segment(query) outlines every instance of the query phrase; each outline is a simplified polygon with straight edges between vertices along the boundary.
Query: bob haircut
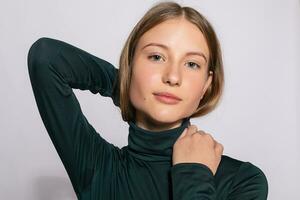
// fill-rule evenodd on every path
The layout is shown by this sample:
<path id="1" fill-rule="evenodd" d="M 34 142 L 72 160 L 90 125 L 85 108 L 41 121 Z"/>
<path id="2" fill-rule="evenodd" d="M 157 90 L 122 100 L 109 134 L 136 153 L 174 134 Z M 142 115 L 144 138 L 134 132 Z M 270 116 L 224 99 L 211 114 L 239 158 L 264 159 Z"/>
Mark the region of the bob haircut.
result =
<path id="1" fill-rule="evenodd" d="M 119 103 L 122 117 L 124 121 L 134 121 L 136 111 L 130 100 L 129 91 L 132 73 L 132 66 L 131 66 L 136 47 L 139 40 L 145 32 L 157 25 L 167 20 L 182 17 L 198 27 L 204 36 L 208 45 L 209 50 L 208 67 L 207 73 L 212 70 L 212 82 L 200 102 L 197 109 L 190 117 L 193 118 L 202 116 L 212 111 L 217 105 L 223 92 L 224 84 L 224 78 L 223 65 L 220 44 L 213 28 L 204 16 L 191 7 L 182 7 L 177 3 L 170 1 L 167 2 L 161 2 L 155 5 L 145 13 L 145 14 L 135 26 L 131 32 L 122 50 L 119 61 L 119 69 L 116 82 L 113 90 L 113 94 L 118 96 Z"/>

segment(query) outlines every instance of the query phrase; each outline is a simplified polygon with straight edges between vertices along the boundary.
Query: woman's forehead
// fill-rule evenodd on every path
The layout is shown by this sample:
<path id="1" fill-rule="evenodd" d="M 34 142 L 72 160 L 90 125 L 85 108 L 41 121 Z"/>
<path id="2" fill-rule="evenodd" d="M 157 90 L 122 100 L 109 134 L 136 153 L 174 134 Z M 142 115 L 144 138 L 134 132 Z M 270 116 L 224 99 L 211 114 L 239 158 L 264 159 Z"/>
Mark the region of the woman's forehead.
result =
<path id="1" fill-rule="evenodd" d="M 145 32 L 139 40 L 138 45 L 138 49 L 142 50 L 145 48 L 152 47 L 161 48 L 165 50 L 172 50 L 195 51 L 201 52 L 205 55 L 208 55 L 208 46 L 205 38 L 203 34 L 197 26 L 186 20 L 179 20 L 171 19 L 173 20 L 168 20 L 157 25 Z M 159 44 L 157 45 L 149 45 L 151 44 Z"/>

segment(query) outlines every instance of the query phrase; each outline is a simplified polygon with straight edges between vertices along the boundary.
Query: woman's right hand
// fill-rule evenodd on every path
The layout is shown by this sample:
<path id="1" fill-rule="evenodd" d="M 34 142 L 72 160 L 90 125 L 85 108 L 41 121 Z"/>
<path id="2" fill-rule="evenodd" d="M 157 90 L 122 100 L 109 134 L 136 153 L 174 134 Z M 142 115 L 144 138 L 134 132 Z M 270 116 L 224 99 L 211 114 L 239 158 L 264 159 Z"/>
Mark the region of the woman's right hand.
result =
<path id="1" fill-rule="evenodd" d="M 220 162 L 223 151 L 223 145 L 219 143 L 209 134 L 202 131 L 198 131 L 196 125 L 191 125 L 184 130 L 173 146 L 173 153 L 172 157 L 173 157 L 172 161 L 173 165 L 180 163 L 198 163 L 206 165 L 212 172 L 214 176 L 217 170 L 217 169 Z"/>

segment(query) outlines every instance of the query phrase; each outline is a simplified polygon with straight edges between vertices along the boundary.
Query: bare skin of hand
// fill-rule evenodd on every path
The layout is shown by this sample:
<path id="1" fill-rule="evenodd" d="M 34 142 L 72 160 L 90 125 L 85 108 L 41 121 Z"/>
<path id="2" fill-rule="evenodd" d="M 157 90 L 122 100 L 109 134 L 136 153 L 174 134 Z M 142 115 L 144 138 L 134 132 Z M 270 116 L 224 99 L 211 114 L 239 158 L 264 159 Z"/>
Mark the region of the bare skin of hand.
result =
<path id="1" fill-rule="evenodd" d="M 173 146 L 172 164 L 174 165 L 180 163 L 200 163 L 206 165 L 212 172 L 214 176 L 221 160 L 222 153 L 224 148 L 222 144 L 218 143 L 210 134 L 200 130 L 198 131 L 196 125 L 189 125 L 182 133 Z"/>

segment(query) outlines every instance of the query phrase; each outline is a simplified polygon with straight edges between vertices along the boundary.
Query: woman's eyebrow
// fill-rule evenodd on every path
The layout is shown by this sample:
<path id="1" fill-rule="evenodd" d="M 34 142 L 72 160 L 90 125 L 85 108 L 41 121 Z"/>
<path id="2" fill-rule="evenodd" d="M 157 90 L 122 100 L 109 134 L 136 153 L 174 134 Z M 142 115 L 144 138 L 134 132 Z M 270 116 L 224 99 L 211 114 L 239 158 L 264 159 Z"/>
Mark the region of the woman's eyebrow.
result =
<path id="1" fill-rule="evenodd" d="M 146 45 L 142 48 L 142 50 L 147 47 L 150 46 L 157 46 L 167 50 L 169 50 L 169 47 L 163 44 L 157 43 L 150 43 Z M 203 57 L 207 63 L 207 59 L 205 55 L 201 52 L 188 52 L 187 51 L 186 56 L 193 55 L 197 55 Z"/>

